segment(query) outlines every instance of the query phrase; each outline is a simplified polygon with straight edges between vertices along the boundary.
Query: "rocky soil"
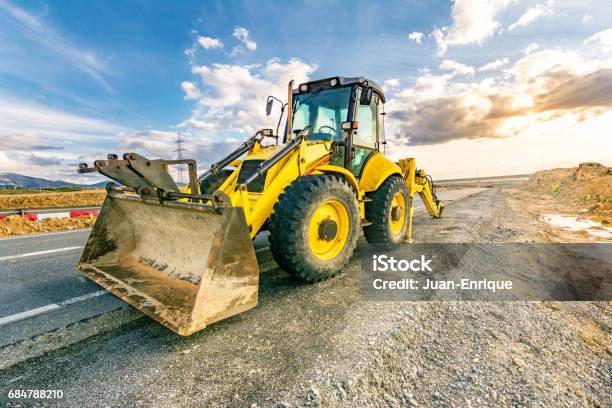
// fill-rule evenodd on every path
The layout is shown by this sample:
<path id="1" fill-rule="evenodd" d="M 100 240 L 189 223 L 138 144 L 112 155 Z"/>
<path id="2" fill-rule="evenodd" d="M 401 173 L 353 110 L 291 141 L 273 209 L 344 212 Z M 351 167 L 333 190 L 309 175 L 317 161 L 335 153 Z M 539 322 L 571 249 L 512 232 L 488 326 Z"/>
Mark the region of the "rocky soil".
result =
<path id="1" fill-rule="evenodd" d="M 82 191 L 49 193 L 37 192 L 18 194 L 6 194 L 0 195 L 0 210 L 9 209 L 44 208 L 53 208 L 79 206 L 101 206 L 106 194 L 104 189 Z M 86 216 L 71 218 L 48 219 L 39 221 L 32 221 L 19 216 L 12 216 L 0 219 L 0 237 L 16 235 L 21 235 L 93 227 L 97 216 Z"/>
<path id="2" fill-rule="evenodd" d="M 612 169 L 597 163 L 582 163 L 578 167 L 540 171 L 531 176 L 529 180 L 516 188 L 504 190 L 509 207 L 522 218 L 524 227 L 529 230 L 529 239 L 538 242 L 612 242 Z M 561 223 L 549 222 L 551 218 L 566 222 Z"/>
<path id="3" fill-rule="evenodd" d="M 190 337 L 182 338 L 146 318 L 109 333 L 101 335 L 0 372 L 0 396 L 9 406 L 168 407 L 362 407 L 610 407 L 611 356 L 612 352 L 610 302 L 373 302 L 362 299 L 360 287 L 360 262 L 355 260 L 336 278 L 314 285 L 301 284 L 277 268 L 262 275 L 259 307 L 214 325 Z M 491 189 L 449 206 L 440 221 L 419 215 L 414 223 L 415 242 L 520 242 L 536 240 L 528 213 L 516 213 L 500 190 Z M 65 396 L 62 401 L 10 401 L 5 398 L 9 389 L 63 389 Z"/>
<path id="4" fill-rule="evenodd" d="M 19 216 L 11 216 L 0 220 L 0 237 L 30 234 L 59 231 L 84 228 L 92 228 L 95 223 L 97 216 L 93 215 L 88 215 L 72 218 L 65 218 L 47 219 L 39 221 L 32 221 Z"/>
<path id="5" fill-rule="evenodd" d="M 612 217 L 612 169 L 598 163 L 581 163 L 578 167 L 557 169 L 540 171 L 531 176 L 527 182 L 520 186 L 519 190 L 539 196 L 545 196 L 558 206 L 562 206 L 568 211 L 578 211 L 586 215 L 597 215 L 601 217 Z"/>
<path id="6" fill-rule="evenodd" d="M 101 205 L 106 194 L 105 189 L 98 189 L 94 190 L 90 190 L 71 192 L 55 192 L 41 193 L 13 194 L 0 195 L 0 209 L 48 208 L 70 206 L 96 206 Z"/>

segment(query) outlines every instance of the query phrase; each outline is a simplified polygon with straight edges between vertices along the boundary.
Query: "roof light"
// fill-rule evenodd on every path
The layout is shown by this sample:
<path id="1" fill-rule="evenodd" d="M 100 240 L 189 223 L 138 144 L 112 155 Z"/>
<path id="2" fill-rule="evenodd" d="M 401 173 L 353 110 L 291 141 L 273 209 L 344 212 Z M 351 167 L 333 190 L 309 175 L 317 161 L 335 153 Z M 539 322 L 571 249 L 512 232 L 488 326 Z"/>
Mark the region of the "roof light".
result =
<path id="1" fill-rule="evenodd" d="M 301 84 L 299 88 L 301 92 L 306 92 L 308 89 L 308 85 L 306 84 Z"/>
<path id="2" fill-rule="evenodd" d="M 338 84 L 338 80 L 337 78 L 333 78 L 332 80 L 331 78 L 330 85 L 331 87 L 332 85 L 332 87 L 337 85 Z"/>

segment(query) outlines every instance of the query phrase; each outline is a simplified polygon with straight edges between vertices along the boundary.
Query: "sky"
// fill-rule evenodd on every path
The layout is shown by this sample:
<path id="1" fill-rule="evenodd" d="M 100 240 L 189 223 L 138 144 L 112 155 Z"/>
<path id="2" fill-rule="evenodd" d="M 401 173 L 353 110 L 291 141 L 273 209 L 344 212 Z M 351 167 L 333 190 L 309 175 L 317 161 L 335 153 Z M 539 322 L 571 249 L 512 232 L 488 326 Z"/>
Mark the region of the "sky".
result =
<path id="1" fill-rule="evenodd" d="M 419 166 L 441 179 L 528 173 L 547 168 L 575 166 L 582 161 L 597 161 L 612 166 L 612 9 L 608 1 L 547 0 L 363 1 L 136 1 L 0 1 L 0 172 L 11 172 L 54 179 L 94 182 L 100 179 L 76 175 L 77 164 L 105 157 L 109 153 L 135 151 L 150 157 L 175 158 L 177 132 L 184 140 L 185 156 L 198 160 L 201 171 L 262 127 L 274 127 L 278 116 L 265 117 L 265 100 L 271 94 L 285 100 L 287 82 L 293 79 L 298 83 L 336 75 L 365 76 L 382 84 L 387 98 L 386 117 L 387 154 L 393 158 L 415 157 Z"/>

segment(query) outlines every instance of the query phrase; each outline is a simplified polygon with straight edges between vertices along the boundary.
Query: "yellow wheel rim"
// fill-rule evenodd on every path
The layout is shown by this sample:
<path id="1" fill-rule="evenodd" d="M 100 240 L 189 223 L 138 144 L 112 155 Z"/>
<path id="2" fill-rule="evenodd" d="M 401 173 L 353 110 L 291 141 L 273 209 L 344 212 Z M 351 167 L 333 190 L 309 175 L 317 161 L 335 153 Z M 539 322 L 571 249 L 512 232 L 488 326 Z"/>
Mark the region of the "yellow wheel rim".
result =
<path id="1" fill-rule="evenodd" d="M 391 233 L 395 235 L 401 233 L 403 228 L 406 217 L 406 202 L 404 194 L 401 193 L 403 192 L 399 192 L 394 195 L 391 205 L 391 209 L 389 213 L 389 224 Z"/>
<path id="2" fill-rule="evenodd" d="M 308 237 L 310 250 L 315 257 L 321 260 L 326 261 L 333 259 L 342 251 L 348 239 L 350 224 L 349 215 L 347 209 L 341 202 L 332 199 L 323 202 L 314 212 L 310 220 Z"/>

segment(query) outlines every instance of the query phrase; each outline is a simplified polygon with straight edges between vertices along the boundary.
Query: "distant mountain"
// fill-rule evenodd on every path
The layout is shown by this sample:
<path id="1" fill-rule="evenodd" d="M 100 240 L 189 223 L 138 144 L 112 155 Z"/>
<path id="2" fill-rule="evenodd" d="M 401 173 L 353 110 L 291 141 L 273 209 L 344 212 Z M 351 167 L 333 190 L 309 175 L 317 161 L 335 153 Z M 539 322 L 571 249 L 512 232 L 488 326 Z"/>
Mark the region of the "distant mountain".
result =
<path id="1" fill-rule="evenodd" d="M 70 187 L 93 188 L 104 187 L 109 181 L 104 181 L 93 184 L 80 184 L 59 180 L 50 180 L 43 178 L 34 177 L 13 173 L 0 173 L 0 188 L 11 188 L 15 186 L 26 188 L 49 188 Z"/>

